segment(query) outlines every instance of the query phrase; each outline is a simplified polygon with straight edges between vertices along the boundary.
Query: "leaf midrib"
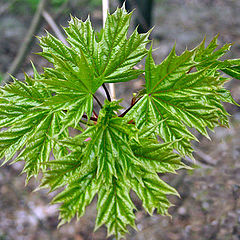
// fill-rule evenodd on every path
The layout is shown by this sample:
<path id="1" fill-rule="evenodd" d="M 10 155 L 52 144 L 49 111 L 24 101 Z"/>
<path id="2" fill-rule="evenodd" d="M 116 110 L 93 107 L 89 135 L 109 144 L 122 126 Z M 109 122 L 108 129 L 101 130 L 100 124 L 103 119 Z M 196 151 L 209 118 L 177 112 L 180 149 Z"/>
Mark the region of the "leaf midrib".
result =
<path id="1" fill-rule="evenodd" d="M 110 57 L 113 50 L 115 46 L 116 42 L 115 43 L 116 35 L 117 35 L 120 22 L 119 20 L 117 23 L 117 27 L 115 32 L 114 33 L 114 38 L 113 38 L 114 40 L 109 50 L 109 52 L 108 56 L 107 61 L 101 74 L 101 76 L 105 76 L 105 71 L 109 63 Z M 99 47 L 104 40 L 105 42 L 105 38 L 104 38 L 100 41 L 99 45 Z M 105 37 L 105 33 L 104 31 L 104 35 Z"/>
<path id="2" fill-rule="evenodd" d="M 154 91 L 159 84 L 166 78 L 168 77 L 166 76 L 168 76 L 174 72 L 178 67 L 179 69 L 179 66 L 181 66 L 183 62 L 187 60 L 189 58 L 188 54 L 185 59 L 184 57 L 184 59 L 181 63 L 181 64 L 177 66 L 171 71 L 170 71 L 158 81 L 152 89 L 150 93 L 150 94 L 154 93 Z M 192 67 L 190 66 L 195 64 L 194 63 L 193 63 L 188 66 Z M 167 66 L 168 69 L 169 65 L 169 63 Z M 160 64 L 159 66 L 161 66 Z"/>

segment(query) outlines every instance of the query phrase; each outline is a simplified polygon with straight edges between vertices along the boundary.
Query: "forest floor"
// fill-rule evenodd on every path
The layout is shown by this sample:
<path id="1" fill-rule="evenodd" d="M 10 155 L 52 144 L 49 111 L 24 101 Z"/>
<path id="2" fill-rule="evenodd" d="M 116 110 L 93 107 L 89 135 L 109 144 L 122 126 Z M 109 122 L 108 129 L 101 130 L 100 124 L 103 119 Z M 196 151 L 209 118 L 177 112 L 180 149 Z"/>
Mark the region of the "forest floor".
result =
<path id="1" fill-rule="evenodd" d="M 173 218 L 156 215 L 148 216 L 141 207 L 141 202 L 133 197 L 135 203 L 139 210 L 136 214 L 136 221 L 139 232 L 130 229 L 127 239 L 134 240 L 240 240 L 240 133 L 240 113 L 239 108 L 228 105 L 225 105 L 231 115 L 230 128 L 217 128 L 215 133 L 210 133 L 211 141 L 200 135 L 200 143 L 194 143 L 197 152 L 196 156 L 198 167 L 190 171 L 180 170 L 177 175 L 169 175 L 163 176 L 164 180 L 175 186 L 181 195 L 181 199 L 171 196 L 171 201 L 176 205 L 169 210 Z M 57 230 L 58 218 L 57 206 L 48 204 L 53 194 L 46 195 L 47 191 L 42 190 L 37 192 L 33 192 L 37 184 L 31 180 L 27 187 L 24 186 L 25 176 L 20 174 L 22 167 L 22 162 L 12 165 L 6 165 L 0 169 L 0 240 L 106 240 L 106 228 L 101 228 L 93 234 L 96 211 L 96 198 L 87 209 L 86 214 L 79 222 L 73 221 Z M 235 42 L 231 52 L 227 56 L 233 58 L 240 57 L 240 1 L 236 0 L 169 0 L 156 3 L 154 9 L 154 20 L 155 28 L 152 35 L 155 48 L 160 47 L 153 53 L 158 64 L 168 54 L 176 40 L 178 53 L 182 52 L 186 47 L 191 48 L 195 46 L 206 36 L 208 41 L 219 32 L 219 41 L 221 45 L 227 42 Z M 9 13 L 0 15 L 0 72 L 5 72 L 16 54 L 19 43 L 26 32 L 27 25 L 32 15 L 22 17 L 22 15 Z M 131 100 L 131 92 L 139 88 L 143 83 L 140 79 L 131 83 L 117 86 L 117 97 L 126 97 L 125 105 Z M 47 63 L 39 57 L 29 54 L 23 66 L 24 70 L 31 73 L 28 59 L 32 59 L 39 69 Z M 236 101 L 240 102 L 240 83 L 234 80 L 227 85 Z M 99 7 L 92 12 L 92 19 L 98 28 L 101 23 L 101 13 Z M 39 51 L 38 46 L 34 46 L 33 52 Z M 87 9 L 81 9 L 82 13 L 86 15 Z M 20 72 L 17 76 L 20 80 L 22 76 Z"/>

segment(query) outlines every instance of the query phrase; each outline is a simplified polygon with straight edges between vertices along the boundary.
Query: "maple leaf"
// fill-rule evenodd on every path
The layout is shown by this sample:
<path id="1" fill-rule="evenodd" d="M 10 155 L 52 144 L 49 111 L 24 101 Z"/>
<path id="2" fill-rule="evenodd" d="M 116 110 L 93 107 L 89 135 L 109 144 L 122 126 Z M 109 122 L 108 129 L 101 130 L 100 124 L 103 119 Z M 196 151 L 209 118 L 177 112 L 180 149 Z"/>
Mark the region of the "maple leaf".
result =
<path id="1" fill-rule="evenodd" d="M 102 29 L 100 37 L 97 37 L 93 29 L 89 18 L 84 22 L 76 18 L 72 17 L 69 23 L 69 27 L 64 29 L 69 39 L 67 40 L 74 50 L 83 54 L 89 65 L 93 67 L 94 71 L 94 75 L 101 79 L 104 82 L 122 82 L 136 79 L 144 70 L 132 69 L 136 64 L 141 61 L 143 57 L 147 54 L 146 45 L 149 41 L 148 39 L 150 32 L 143 34 L 138 34 L 137 29 L 127 38 L 128 29 L 132 13 L 127 13 L 124 6 L 122 8 L 118 8 L 112 15 L 108 14 L 104 28 Z"/>
<path id="2" fill-rule="evenodd" d="M 205 64 L 207 60 L 203 56 L 208 52 L 212 53 L 213 49 L 208 47 L 204 51 L 202 42 L 200 46 L 190 51 L 187 50 L 178 57 L 175 52 L 175 47 L 164 61 L 156 66 L 152 56 L 152 48 L 149 52 L 146 61 L 145 69 L 146 75 L 146 92 L 127 114 L 128 118 L 136 118 L 137 126 L 140 128 L 159 121 L 164 120 L 156 129 L 156 133 L 166 142 L 171 142 L 175 141 L 174 146 L 181 154 L 191 156 L 192 149 L 190 141 L 196 139 L 188 129 L 187 127 L 194 128 L 208 138 L 207 128 L 211 130 L 218 126 L 228 126 L 228 115 L 222 106 L 221 101 L 229 102 L 235 104 L 228 90 L 224 89 L 223 85 L 228 79 L 222 77 L 218 71 L 216 59 L 223 55 L 224 50 L 212 57 L 207 56 L 211 59 Z M 189 69 L 196 66 L 196 61 L 200 70 L 190 73 Z M 211 63 L 217 66 L 211 67 Z"/>
<path id="3" fill-rule="evenodd" d="M 50 90 L 56 92 L 56 96 L 45 102 L 46 105 L 50 105 L 56 109 L 63 109 L 67 111 L 63 126 L 67 127 L 73 124 L 77 126 L 85 111 L 89 119 L 92 112 L 92 103 L 95 92 L 104 82 L 121 82 L 136 79 L 144 70 L 132 69 L 147 53 L 146 45 L 149 41 L 148 39 L 149 33 L 143 34 L 138 34 L 137 28 L 128 39 L 127 36 L 131 14 L 126 12 L 124 6 L 111 15 L 108 15 L 105 26 L 102 31 L 101 38 L 97 38 L 97 35 L 93 29 L 89 18 L 84 22 L 72 16 L 68 27 L 64 29 L 68 37 L 67 41 L 71 47 L 65 46 L 64 44 L 49 33 L 44 37 L 39 38 L 43 52 L 39 54 L 44 57 L 54 65 L 55 69 L 50 68 L 46 68 L 41 80 Z"/>
<path id="4" fill-rule="evenodd" d="M 54 166 L 59 165 L 59 169 L 55 167 L 47 172 L 43 181 L 42 187 L 49 187 L 53 190 L 62 186 L 67 185 L 65 189 L 54 198 L 53 203 L 62 202 L 60 209 L 61 224 L 71 220 L 76 214 L 79 219 L 84 212 L 86 207 L 92 200 L 97 193 L 98 195 L 98 213 L 96 223 L 96 229 L 105 223 L 108 228 L 108 235 L 114 234 L 118 240 L 127 232 L 127 224 L 135 228 L 134 218 L 135 218 L 133 211 L 135 208 L 130 198 L 130 189 L 133 189 L 144 203 L 144 208 L 151 214 L 156 207 L 161 214 L 167 214 L 167 209 L 171 204 L 167 199 L 166 194 L 177 194 L 176 190 L 165 183 L 158 177 L 157 172 L 170 172 L 175 173 L 175 170 L 187 167 L 180 161 L 180 157 L 173 151 L 171 144 L 160 144 L 155 140 L 150 138 L 138 131 L 133 124 L 128 124 L 126 119 L 118 117 L 115 113 L 120 107 L 118 101 L 110 102 L 106 101 L 103 108 L 99 114 L 99 119 L 96 125 L 90 127 L 83 133 L 73 138 L 63 139 L 61 143 L 71 149 L 76 149 L 60 159 L 50 162 L 50 166 Z M 81 139 L 85 139 L 90 136 L 90 141 L 82 143 Z M 155 187 L 150 185 L 150 183 L 154 183 Z M 78 145 L 78 149 L 75 147 L 70 147 Z"/>
<path id="5" fill-rule="evenodd" d="M 16 80 L 13 83 L 1 88 L 0 103 L 1 108 L 0 113 L 0 126 L 6 129 L 0 132 L 0 158 L 5 158 L 3 164 L 11 160 L 19 150 L 20 154 L 13 160 L 16 161 L 23 159 L 25 160 L 25 165 L 23 172 L 27 172 L 27 181 L 33 176 L 37 176 L 40 170 L 45 170 L 46 166 L 45 164 L 49 159 L 52 148 L 55 148 L 54 153 L 59 150 L 57 154 L 62 151 L 57 145 L 52 142 L 49 136 L 53 137 L 58 134 L 61 127 L 62 114 L 59 112 L 53 112 L 48 108 L 38 107 L 44 102 L 45 98 L 51 96 L 48 90 L 42 85 L 38 83 L 34 84 L 32 79 L 27 74 L 25 80 L 29 83 L 26 84 Z M 66 132 L 62 132 L 61 136 L 66 136 Z M 35 76 L 37 78 L 36 73 Z"/>

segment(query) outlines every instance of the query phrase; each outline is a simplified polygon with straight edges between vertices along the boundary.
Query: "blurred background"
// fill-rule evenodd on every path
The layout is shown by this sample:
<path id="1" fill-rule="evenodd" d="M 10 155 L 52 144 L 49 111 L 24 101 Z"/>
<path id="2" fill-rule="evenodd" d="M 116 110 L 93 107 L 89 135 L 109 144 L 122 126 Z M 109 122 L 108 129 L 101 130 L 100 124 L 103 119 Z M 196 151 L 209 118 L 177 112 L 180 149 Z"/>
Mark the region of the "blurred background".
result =
<path id="1" fill-rule="evenodd" d="M 148 216 L 141 207 L 141 202 L 133 197 L 136 205 L 139 210 L 136 214 L 136 221 L 139 232 L 130 229 L 127 240 L 240 240 L 240 145 L 240 112 L 238 107 L 226 105 L 228 111 L 231 115 L 231 128 L 217 128 L 215 133 L 210 133 L 211 141 L 199 135 L 200 143 L 194 143 L 196 162 L 196 169 L 192 171 L 181 170 L 178 175 L 165 175 L 161 177 L 177 189 L 182 198 L 171 197 L 171 201 L 176 205 L 170 209 L 172 219 L 154 214 L 152 217 Z M 153 53 L 157 63 L 163 60 L 168 54 L 176 41 L 177 52 L 181 53 L 186 47 L 190 49 L 194 47 L 206 36 L 208 43 L 214 35 L 219 34 L 219 43 L 235 42 L 230 53 L 226 54 L 228 58 L 240 58 L 240 0 L 128 0 L 126 4 L 128 10 L 135 9 L 135 16 L 132 22 L 131 31 L 139 24 L 139 32 L 144 32 L 155 26 L 151 36 L 157 50 Z M 22 81 L 25 72 L 31 75 L 32 71 L 30 60 L 32 60 L 40 72 L 49 64 L 42 57 L 32 54 L 41 50 L 38 44 L 38 40 L 33 36 L 45 34 L 44 28 L 56 36 L 64 34 L 62 30 L 54 25 L 66 26 L 71 14 L 84 20 L 89 14 L 95 30 L 100 30 L 102 26 L 102 13 L 101 0 L 0 0 L 0 79 L 2 83 L 9 81 L 7 71 Z M 47 195 L 47 191 L 32 192 L 38 184 L 32 180 L 26 188 L 24 184 L 25 176 L 20 174 L 23 164 L 18 163 L 13 165 L 7 165 L 0 169 L 0 240 L 106 240 L 106 231 L 104 227 L 93 233 L 96 210 L 96 198 L 87 209 L 86 215 L 77 222 L 75 220 L 57 230 L 58 218 L 57 206 L 48 204 L 53 194 Z M 129 104 L 133 92 L 140 88 L 144 82 L 140 79 L 117 86 L 117 98 L 127 98 L 123 103 L 125 105 Z M 227 85 L 236 101 L 240 103 L 240 82 L 232 79 Z M 111 12 L 124 1 L 118 0 L 111 0 Z"/>

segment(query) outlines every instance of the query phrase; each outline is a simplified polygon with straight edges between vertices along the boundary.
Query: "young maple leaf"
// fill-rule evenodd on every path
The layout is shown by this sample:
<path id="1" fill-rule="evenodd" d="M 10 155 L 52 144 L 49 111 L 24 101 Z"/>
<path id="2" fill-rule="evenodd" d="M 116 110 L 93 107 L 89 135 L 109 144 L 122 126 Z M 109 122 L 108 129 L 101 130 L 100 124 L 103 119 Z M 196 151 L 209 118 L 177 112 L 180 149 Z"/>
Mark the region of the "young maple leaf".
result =
<path id="1" fill-rule="evenodd" d="M 143 136 L 134 125 L 126 123 L 126 119 L 116 116 L 115 111 L 120 108 L 117 101 L 111 102 L 106 101 L 103 108 L 100 112 L 98 121 L 96 125 L 88 128 L 81 136 L 77 135 L 74 139 L 69 138 L 61 143 L 69 147 L 75 146 L 71 149 L 75 149 L 78 144 L 78 149 L 72 152 L 63 158 L 49 163 L 50 165 L 54 165 L 54 169 L 46 172 L 42 186 L 49 187 L 53 190 L 66 185 L 66 188 L 54 198 L 53 203 L 61 202 L 60 212 L 61 224 L 71 220 L 76 214 L 78 218 L 84 214 L 86 206 L 90 203 L 96 194 L 98 194 L 98 213 L 96 223 L 96 229 L 105 223 L 108 228 L 108 235 L 114 234 L 119 240 L 127 230 L 127 225 L 135 226 L 134 220 L 135 218 L 133 211 L 135 207 L 130 198 L 130 190 L 133 189 L 142 201 L 145 209 L 151 214 L 156 207 L 160 214 L 167 214 L 168 209 L 171 204 L 167 199 L 166 194 L 171 194 L 178 195 L 176 191 L 158 177 L 157 172 L 175 172 L 177 169 L 185 167 L 176 153 L 173 153 L 173 147 L 169 144 L 159 144 L 156 140 Z M 83 144 L 80 140 L 90 136 L 91 140 Z"/>
<path id="2" fill-rule="evenodd" d="M 220 75 L 218 64 L 222 67 L 224 62 L 216 61 L 225 51 L 221 51 L 220 55 L 213 52 L 216 47 L 210 51 L 206 47 L 208 54 L 208 58 L 204 58 L 205 51 L 201 42 L 200 46 L 190 51 L 186 50 L 182 55 L 177 56 L 175 52 L 175 46 L 167 58 L 160 65 L 155 65 L 152 55 L 152 48 L 149 52 L 146 61 L 145 70 L 146 88 L 145 93 L 141 98 L 131 109 L 127 114 L 128 117 L 136 119 L 137 126 L 140 128 L 162 121 L 160 125 L 156 128 L 156 132 L 164 141 L 169 142 L 175 141 L 174 146 L 182 155 L 187 155 L 191 156 L 192 150 L 190 141 L 196 139 L 188 129 L 187 127 L 194 128 L 208 138 L 207 127 L 211 130 L 218 126 L 228 126 L 228 115 L 222 105 L 222 101 L 235 104 L 228 90 L 222 87 L 228 79 Z M 194 67 L 200 70 L 192 73 L 188 71 Z M 209 62 L 205 65 L 206 60 Z"/>

